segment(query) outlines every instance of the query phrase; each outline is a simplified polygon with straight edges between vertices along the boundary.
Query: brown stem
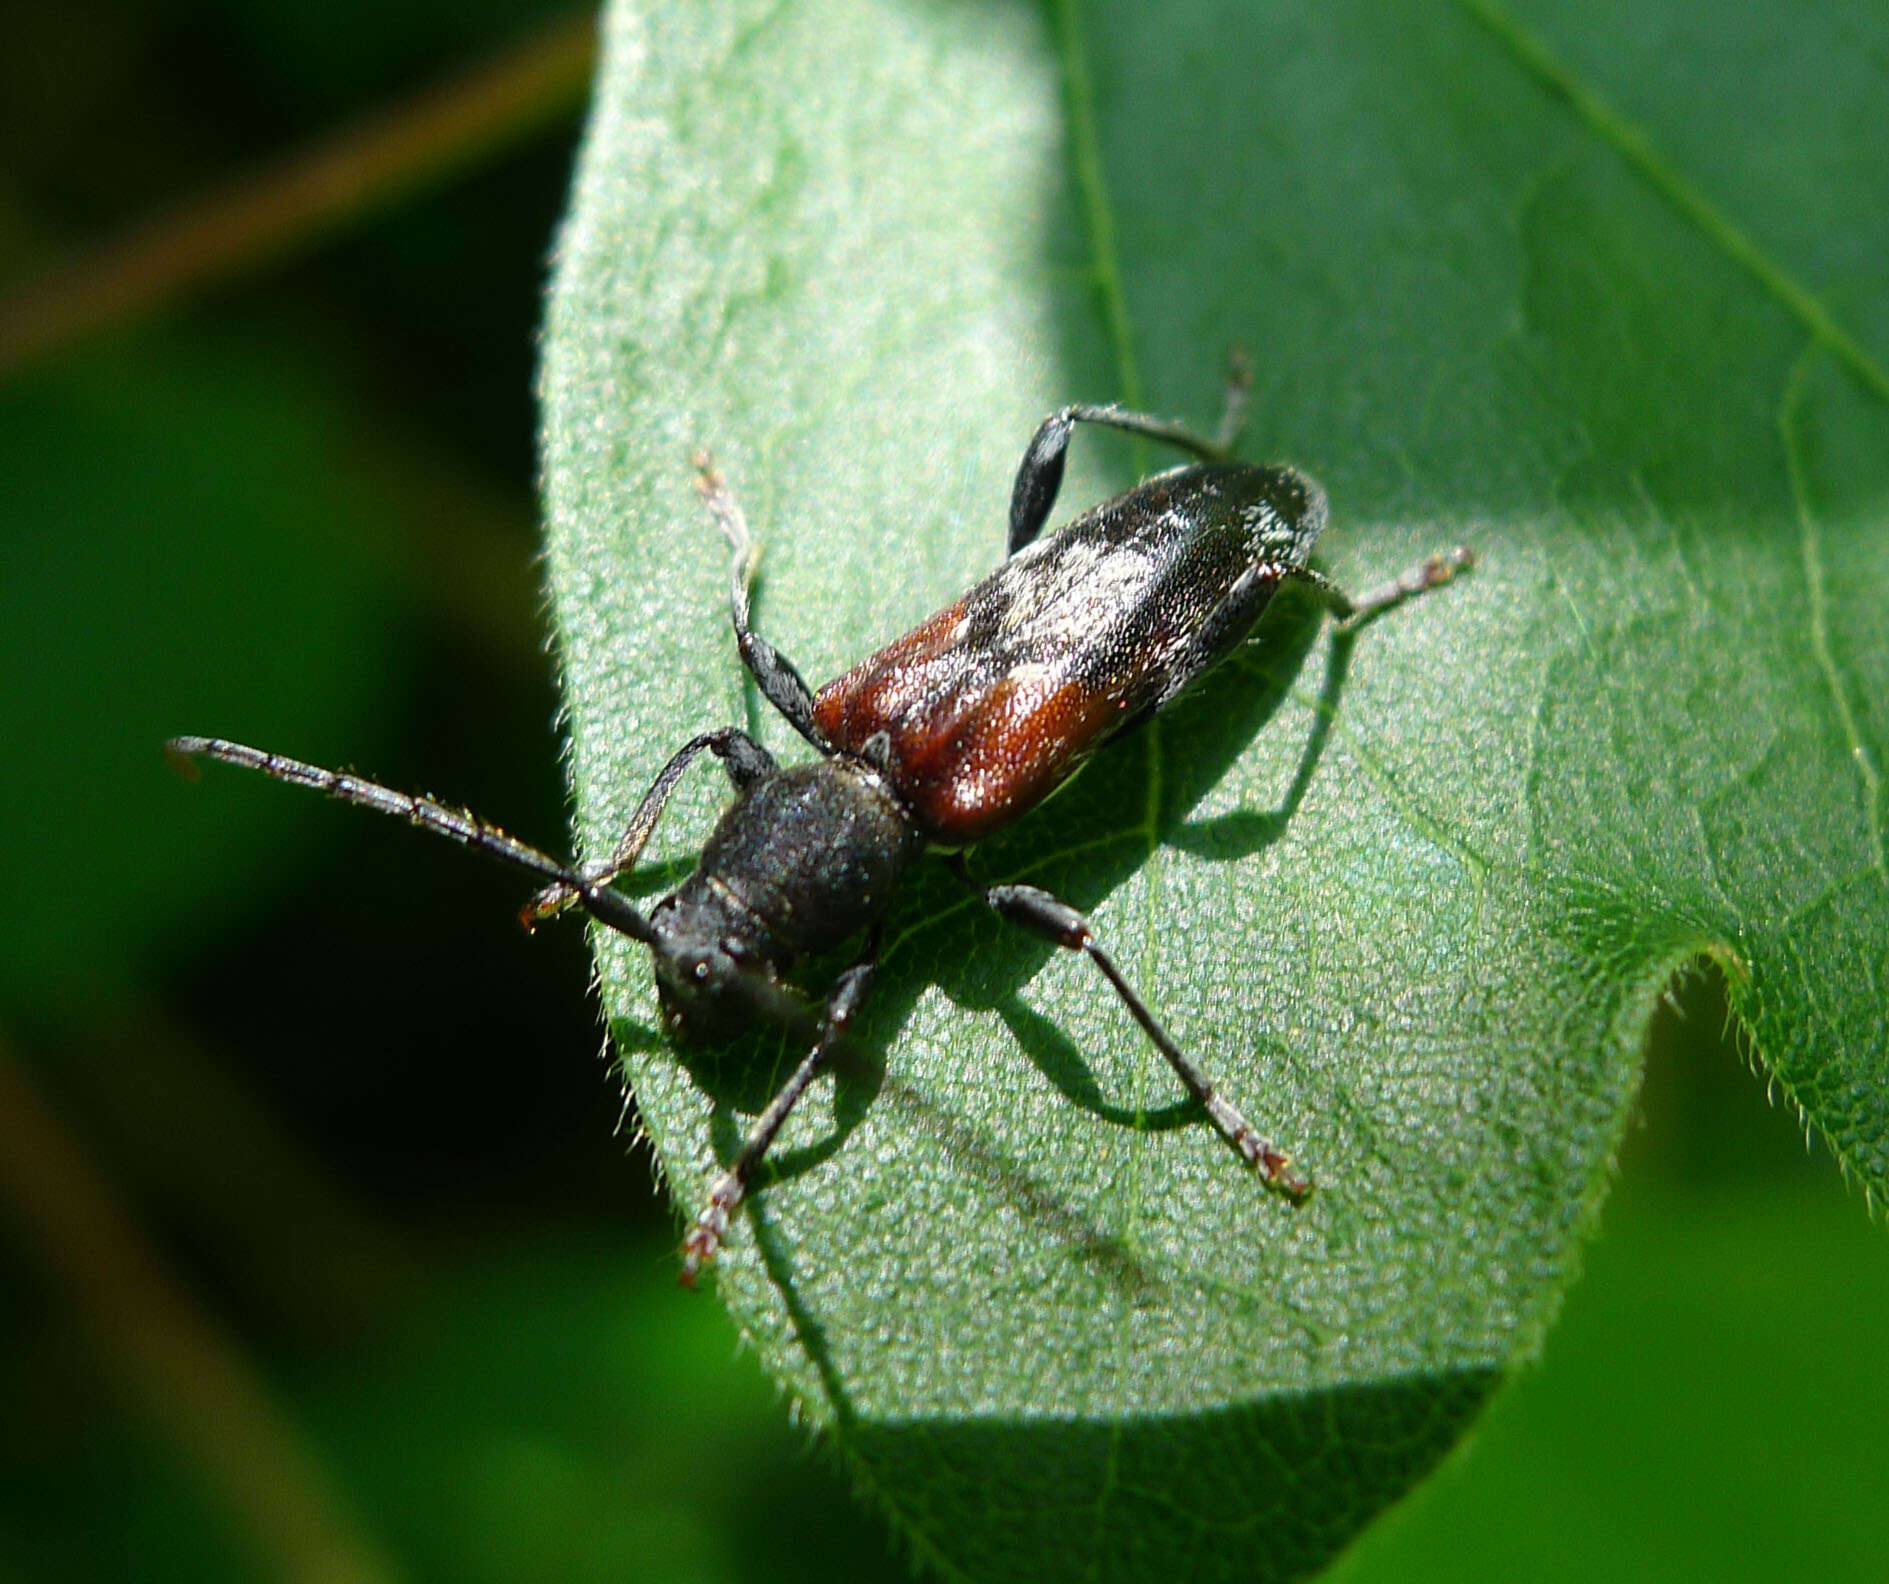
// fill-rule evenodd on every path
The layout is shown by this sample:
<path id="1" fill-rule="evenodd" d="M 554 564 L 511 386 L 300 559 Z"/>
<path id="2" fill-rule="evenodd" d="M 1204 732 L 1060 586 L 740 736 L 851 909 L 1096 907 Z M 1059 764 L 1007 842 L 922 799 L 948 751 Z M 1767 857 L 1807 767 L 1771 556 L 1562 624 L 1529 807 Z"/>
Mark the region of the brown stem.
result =
<path id="1" fill-rule="evenodd" d="M 595 17 L 588 12 L 560 23 L 465 75 L 372 116 L 274 167 L 188 201 L 90 256 L 54 267 L 0 302 L 0 377 L 100 329 L 129 322 L 208 284 L 276 259 L 429 182 L 438 181 L 493 151 L 519 140 L 581 102 L 595 61 Z"/>
<path id="2" fill-rule="evenodd" d="M 319 1462 L 240 1349 L 165 1268 L 92 1162 L 41 1099 L 21 1068 L 0 1043 L 0 1193 L 97 1342 L 102 1355 L 241 1524 L 272 1575 L 299 1584 L 380 1584 L 398 1573 L 352 1522 Z"/>

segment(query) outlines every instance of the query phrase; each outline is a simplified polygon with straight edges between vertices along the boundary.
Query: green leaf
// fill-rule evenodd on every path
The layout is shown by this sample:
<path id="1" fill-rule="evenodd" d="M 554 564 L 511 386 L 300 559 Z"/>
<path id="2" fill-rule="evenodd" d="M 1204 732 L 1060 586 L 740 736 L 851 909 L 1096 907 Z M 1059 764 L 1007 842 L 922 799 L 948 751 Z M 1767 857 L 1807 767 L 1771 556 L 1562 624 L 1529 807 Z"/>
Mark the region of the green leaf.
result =
<path id="1" fill-rule="evenodd" d="M 1175 1034 L 1320 1183 L 1300 1209 L 1258 1191 L 1084 963 L 1005 930 L 934 872 L 901 897 L 861 1061 L 804 1103 L 721 1265 L 720 1289 L 770 1370 L 943 1572 L 973 1578 L 1295 1577 L 1315 1569 L 1442 1455 L 1496 1382 L 1535 1351 L 1577 1266 L 1633 1096 L 1648 1011 L 1683 964 L 1720 962 L 1762 1062 L 1872 1196 L 1885 1188 L 1889 868 L 1884 862 L 1889 478 L 1889 149 L 1876 134 L 1883 24 L 1722 8 L 1336 4 L 1306 7 L 725 3 L 611 8 L 606 63 L 551 302 L 544 380 L 550 555 L 584 848 L 605 850 L 664 757 L 690 732 L 732 721 L 793 747 L 741 679 L 727 631 L 724 554 L 690 490 L 688 451 L 711 444 L 766 548 L 759 624 L 817 683 L 944 604 L 999 557 L 1009 477 L 1037 418 L 1062 402 L 1113 398 L 1209 424 L 1226 348 L 1244 344 L 1259 365 L 1245 454 L 1304 465 L 1333 495 L 1327 568 L 1357 587 L 1458 540 L 1481 553 L 1477 575 L 1334 650 L 1301 604 L 1186 700 L 976 857 L 982 873 L 1043 884 L 1088 910 Z M 797 1052 L 770 1038 L 718 1057 L 667 1049 L 643 952 L 600 938 L 606 1005 L 650 1134 L 686 1212 Z M 1084 436 L 1062 503 L 1071 511 L 1166 459 Z M 725 794 L 705 771 L 665 823 L 656 858 L 685 857 Z"/>

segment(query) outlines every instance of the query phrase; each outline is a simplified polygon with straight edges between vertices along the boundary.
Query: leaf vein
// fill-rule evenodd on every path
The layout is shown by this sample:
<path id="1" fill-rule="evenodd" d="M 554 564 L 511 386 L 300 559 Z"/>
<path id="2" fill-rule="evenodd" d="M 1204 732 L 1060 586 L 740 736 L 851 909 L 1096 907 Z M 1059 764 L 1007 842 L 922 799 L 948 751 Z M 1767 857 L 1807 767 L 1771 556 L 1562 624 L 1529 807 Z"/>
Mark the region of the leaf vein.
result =
<path id="1" fill-rule="evenodd" d="M 1882 807 L 1882 778 L 1871 758 L 1844 689 L 1829 636 L 1828 595 L 1822 552 L 1821 527 L 1811 501 L 1799 429 L 1814 346 L 1801 355 L 1792 370 L 1777 420 L 1799 526 L 1801 549 L 1808 600 L 1808 639 L 1860 780 L 1870 841 L 1871 867 L 1880 878 L 1889 882 L 1889 864 L 1886 860 Z"/>
<path id="2" fill-rule="evenodd" d="M 1646 133 L 1588 86 L 1537 37 L 1490 0 L 1457 0 L 1471 18 L 1483 25 L 1544 90 L 1564 100 L 1588 129 L 1613 151 L 1807 329 L 1817 343 L 1828 348 L 1876 397 L 1889 402 L 1889 372 L 1849 333 L 1817 296 L 1780 265 L 1723 211 L 1658 154 Z"/>
<path id="3" fill-rule="evenodd" d="M 1364 735 L 1340 722 L 1338 727 L 1358 764 L 1376 785 L 1388 804 L 1414 832 L 1453 855 L 1471 869 L 1483 874 L 1497 872 L 1498 864 L 1463 836 L 1453 831 L 1409 793 L 1393 770 L 1377 756 L 1376 750 Z"/>
<path id="4" fill-rule="evenodd" d="M 1091 245 L 1093 280 L 1116 357 L 1121 400 L 1132 409 L 1144 404 L 1119 260 L 1114 208 L 1104 175 L 1093 86 L 1082 38 L 1079 0 L 1058 0 L 1056 11 L 1059 50 L 1063 64 L 1070 119 L 1070 147 Z"/>
<path id="5" fill-rule="evenodd" d="M 1145 406 L 1120 264 L 1114 207 L 1104 172 L 1094 90 L 1083 40 L 1079 0 L 1058 0 L 1056 7 L 1057 41 L 1063 65 L 1070 120 L 1070 148 L 1090 241 L 1094 284 L 1109 340 L 1113 343 L 1121 401 L 1134 410 Z M 1145 739 L 1146 786 L 1140 830 L 1147 857 L 1143 865 L 1144 906 L 1157 914 L 1160 905 L 1159 818 L 1163 788 L 1162 743 L 1157 722 L 1150 722 Z M 1122 1223 L 1129 1238 L 1138 1224 L 1142 1193 L 1146 1184 L 1144 1139 L 1138 1131 L 1132 1142 Z M 1140 933 L 1139 971 L 1144 982 L 1156 977 L 1158 932 L 1145 927 Z M 1097 1497 L 1096 1534 L 1105 1532 L 1114 1483 L 1116 1439 L 1111 1437 L 1109 1475 Z M 1132 1346 L 1132 1330 L 1124 1313 L 1116 1338 L 1124 1352 Z M 1145 1068 L 1137 1067 L 1136 1111 L 1145 1110 Z M 1142 447 L 1136 444 L 1137 472 Z"/>

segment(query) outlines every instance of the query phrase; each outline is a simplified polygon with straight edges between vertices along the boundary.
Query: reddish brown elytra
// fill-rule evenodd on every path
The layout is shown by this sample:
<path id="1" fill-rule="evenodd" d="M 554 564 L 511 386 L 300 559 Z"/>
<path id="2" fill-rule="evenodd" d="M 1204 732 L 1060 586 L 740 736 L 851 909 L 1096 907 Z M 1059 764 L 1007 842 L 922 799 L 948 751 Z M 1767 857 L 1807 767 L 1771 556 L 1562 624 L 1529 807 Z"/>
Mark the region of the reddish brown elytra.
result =
<path id="1" fill-rule="evenodd" d="M 1218 464 L 1190 467 L 1149 480 L 1043 540 L 1012 533 L 1023 544 L 999 570 L 917 629 L 822 688 L 815 701 L 815 721 L 837 752 L 879 761 L 931 840 L 955 846 L 976 842 L 1035 807 L 1104 742 L 1146 719 L 1243 640 L 1283 578 L 1300 575 L 1325 516 L 1323 495 L 1308 479 L 1288 469 Z"/>
<path id="2" fill-rule="evenodd" d="M 665 1020 L 682 1038 L 711 1039 L 758 1020 L 812 1028 L 810 1048 L 715 1182 L 684 1244 L 681 1279 L 688 1284 L 715 1255 L 756 1171 L 793 1107 L 828 1064 L 872 986 L 882 918 L 906 869 L 929 845 L 954 850 L 947 862 L 1001 916 L 1090 959 L 1224 1136 L 1271 1186 L 1297 1198 L 1311 1187 L 1171 1039 L 1101 946 L 1087 917 L 1036 886 L 975 884 L 955 852 L 1021 817 L 1063 783 L 1094 750 L 1157 712 L 1244 641 L 1282 581 L 1304 582 L 1350 627 L 1451 578 L 1473 559 L 1458 548 L 1354 600 L 1307 565 L 1328 513 L 1323 491 L 1295 469 L 1238 464 L 1228 457 L 1244 409 L 1244 374 L 1236 368 L 1219 434 L 1208 441 L 1175 424 L 1111 406 L 1068 406 L 1042 422 L 1019 467 L 1011 502 L 1008 560 L 960 599 L 814 694 L 791 664 L 751 627 L 749 595 L 756 553 L 741 512 L 706 456 L 697 458 L 699 488 L 732 553 L 731 617 L 739 652 L 761 693 L 820 754 L 813 762 L 784 767 L 757 741 L 732 727 L 708 731 L 679 748 L 655 780 L 607 860 L 569 866 L 460 809 L 225 740 L 183 736 L 167 745 L 173 758 L 211 757 L 401 818 L 531 872 L 546 884 L 523 912 L 528 924 L 570 905 L 651 948 Z M 645 913 L 613 884 L 637 862 L 683 772 L 704 751 L 721 761 L 736 791 L 684 883 Z M 1177 446 L 1200 460 L 1149 479 L 1042 539 L 1076 424 L 1094 423 Z M 810 1005 L 787 978 L 799 962 L 860 942 L 820 1005 Z"/>

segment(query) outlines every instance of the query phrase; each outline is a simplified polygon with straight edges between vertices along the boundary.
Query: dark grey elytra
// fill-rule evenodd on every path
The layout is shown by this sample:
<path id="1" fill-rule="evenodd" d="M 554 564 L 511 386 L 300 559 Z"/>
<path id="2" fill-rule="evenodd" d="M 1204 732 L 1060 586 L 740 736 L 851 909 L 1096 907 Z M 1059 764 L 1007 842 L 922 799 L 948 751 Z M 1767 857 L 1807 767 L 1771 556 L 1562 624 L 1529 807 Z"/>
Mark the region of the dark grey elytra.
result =
<path id="1" fill-rule="evenodd" d="M 1154 713 L 1243 641 L 1283 581 L 1306 584 L 1348 629 L 1407 599 L 1444 584 L 1473 563 L 1467 549 L 1446 551 L 1354 600 L 1307 564 L 1328 512 L 1322 489 L 1295 469 L 1238 464 L 1230 455 L 1243 415 L 1246 379 L 1236 363 L 1219 432 L 1207 440 L 1174 423 L 1111 406 L 1069 406 L 1045 419 L 1025 452 L 1012 492 L 1008 560 L 959 600 L 814 694 L 794 667 L 751 627 L 749 592 L 757 555 L 742 513 L 706 455 L 696 458 L 699 489 L 732 554 L 731 613 L 738 650 L 761 693 L 821 757 L 784 767 L 755 739 L 727 727 L 685 742 L 655 779 L 608 859 L 567 865 L 461 809 L 227 740 L 179 736 L 166 745 L 171 760 L 192 773 L 198 756 L 240 766 L 414 823 L 536 875 L 544 886 L 521 913 L 528 926 L 571 905 L 651 949 L 665 1021 L 680 1038 L 711 1041 L 759 1021 L 808 1029 L 811 1047 L 715 1180 L 683 1246 L 681 1278 L 688 1285 L 721 1248 L 730 1220 L 790 1111 L 831 1060 L 873 984 L 883 916 L 906 870 L 927 846 L 948 849 L 947 863 L 998 915 L 1090 960 L 1226 1139 L 1269 1185 L 1297 1200 L 1311 1186 L 1175 1043 L 1126 980 L 1084 914 L 1033 885 L 978 885 L 963 866 L 962 848 L 1022 816 L 1070 776 L 1090 753 Z M 705 751 L 720 761 L 736 791 L 690 875 L 646 913 L 613 884 L 636 864 L 683 772 Z M 1172 445 L 1200 459 L 1147 480 L 1042 539 L 1075 427 L 1088 422 Z M 863 943 L 817 1004 L 788 980 L 795 967 L 858 938 Z"/>

